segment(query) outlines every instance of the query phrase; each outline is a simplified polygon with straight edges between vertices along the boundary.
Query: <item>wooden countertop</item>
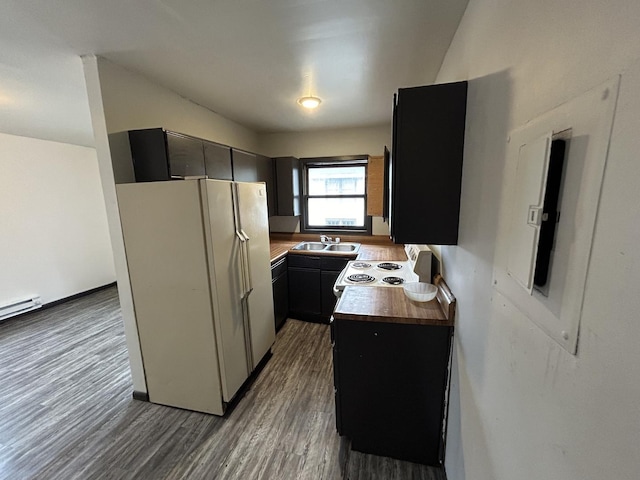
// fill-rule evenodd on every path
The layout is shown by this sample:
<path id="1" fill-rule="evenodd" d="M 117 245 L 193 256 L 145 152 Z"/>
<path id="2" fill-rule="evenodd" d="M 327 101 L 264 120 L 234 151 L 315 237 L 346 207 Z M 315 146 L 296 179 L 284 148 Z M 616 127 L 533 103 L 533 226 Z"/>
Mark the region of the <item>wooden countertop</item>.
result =
<path id="1" fill-rule="evenodd" d="M 415 302 L 406 297 L 402 288 L 349 286 L 345 288 L 334 312 L 335 319 L 441 326 L 454 326 L 456 300 L 442 277 L 438 275 L 434 281 L 439 290 L 436 299 L 429 302 Z M 378 260 L 401 261 L 408 260 L 403 245 L 393 244 L 386 236 L 344 236 L 342 241 L 362 243 L 357 258 L 359 260 Z M 270 255 L 272 264 L 287 255 L 290 249 L 301 241 L 317 241 L 319 236 L 304 234 L 276 234 L 270 235 Z"/>
<path id="2" fill-rule="evenodd" d="M 292 241 L 282 240 L 270 238 L 270 258 L 272 264 L 284 257 L 288 253 L 289 249 L 296 245 L 300 241 Z"/>
<path id="3" fill-rule="evenodd" d="M 348 320 L 422 325 L 454 327 L 455 305 L 455 298 L 451 293 L 441 276 L 437 276 L 435 282 L 439 289 L 436 299 L 429 302 L 415 302 L 406 297 L 402 288 L 384 287 L 346 286 L 335 308 L 333 316 L 335 320 Z"/>
<path id="4" fill-rule="evenodd" d="M 407 260 L 403 245 L 399 245 L 392 243 L 386 236 L 350 236 L 341 238 L 343 242 L 354 242 L 362 244 L 356 258 L 355 256 L 347 254 L 343 255 L 329 254 L 331 256 L 341 256 L 361 260 L 393 260 L 402 261 Z M 318 235 L 298 234 L 270 234 L 270 253 L 271 263 L 278 261 L 286 255 L 291 248 L 302 241 L 318 241 Z M 318 255 L 318 252 L 309 251 L 311 252 L 297 252 L 295 253 L 314 254 Z"/>

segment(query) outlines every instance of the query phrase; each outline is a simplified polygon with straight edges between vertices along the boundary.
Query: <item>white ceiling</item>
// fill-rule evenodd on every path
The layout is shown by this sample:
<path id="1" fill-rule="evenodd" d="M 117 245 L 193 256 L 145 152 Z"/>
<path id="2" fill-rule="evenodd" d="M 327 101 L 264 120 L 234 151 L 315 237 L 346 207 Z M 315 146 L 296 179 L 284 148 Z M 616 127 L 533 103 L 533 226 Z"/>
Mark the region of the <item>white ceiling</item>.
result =
<path id="1" fill-rule="evenodd" d="M 89 145 L 93 142 L 80 55 L 92 52 L 139 73 L 191 100 L 259 132 L 275 132 L 376 125 L 389 122 L 393 92 L 400 87 L 432 83 L 469 0 L 107 0 L 1 0 L 0 15 L 0 131 Z M 311 93 L 322 98 L 323 104 L 311 114 L 296 104 L 296 98 Z"/>

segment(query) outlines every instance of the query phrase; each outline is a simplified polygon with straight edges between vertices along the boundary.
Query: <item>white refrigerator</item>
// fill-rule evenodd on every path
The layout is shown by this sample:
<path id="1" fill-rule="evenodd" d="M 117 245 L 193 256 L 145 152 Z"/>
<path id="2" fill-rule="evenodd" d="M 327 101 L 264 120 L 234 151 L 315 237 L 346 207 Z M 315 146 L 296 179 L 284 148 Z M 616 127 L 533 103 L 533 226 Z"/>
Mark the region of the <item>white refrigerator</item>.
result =
<path id="1" fill-rule="evenodd" d="M 227 404 L 270 349 L 275 339 L 274 313 L 271 285 L 268 219 L 265 184 L 200 179 L 126 184 L 116 184 L 125 248 L 148 393 L 150 402 L 197 411 L 222 415 Z"/>

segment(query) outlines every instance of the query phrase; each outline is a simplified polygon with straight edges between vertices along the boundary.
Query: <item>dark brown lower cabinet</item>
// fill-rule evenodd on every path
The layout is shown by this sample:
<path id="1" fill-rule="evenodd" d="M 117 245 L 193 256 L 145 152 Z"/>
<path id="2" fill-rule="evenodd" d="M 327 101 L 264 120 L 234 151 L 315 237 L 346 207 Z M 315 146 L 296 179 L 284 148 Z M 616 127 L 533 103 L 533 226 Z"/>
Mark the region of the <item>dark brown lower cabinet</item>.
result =
<path id="1" fill-rule="evenodd" d="M 331 316 L 337 300 L 333 291 L 333 287 L 337 278 L 348 262 L 349 258 L 334 256 L 316 256 L 288 254 L 289 272 L 289 298 L 290 316 L 297 319 L 311 322 L 328 323 Z"/>
<path id="2" fill-rule="evenodd" d="M 350 438 L 352 450 L 430 465 L 441 465 L 444 453 L 444 435 L 445 397 L 453 327 L 415 325 L 380 322 L 345 320 L 336 319 L 332 323 L 332 336 L 334 352 L 334 374 L 336 402 L 336 418 L 338 434 Z"/>
<path id="3" fill-rule="evenodd" d="M 288 317 L 289 311 L 289 296 L 288 275 L 287 260 L 286 257 L 271 265 L 272 279 L 272 283 L 274 310 L 275 325 L 276 331 L 280 329 Z"/>
<path id="4" fill-rule="evenodd" d="M 320 269 L 296 267 L 290 265 L 288 270 L 289 284 L 289 306 L 292 317 L 302 320 L 310 320 L 314 317 L 319 317 L 321 313 L 321 278 Z"/>
<path id="5" fill-rule="evenodd" d="M 321 314 L 326 317 L 327 321 L 331 316 L 338 299 L 333 292 L 333 287 L 341 271 L 327 271 L 321 270 Z"/>

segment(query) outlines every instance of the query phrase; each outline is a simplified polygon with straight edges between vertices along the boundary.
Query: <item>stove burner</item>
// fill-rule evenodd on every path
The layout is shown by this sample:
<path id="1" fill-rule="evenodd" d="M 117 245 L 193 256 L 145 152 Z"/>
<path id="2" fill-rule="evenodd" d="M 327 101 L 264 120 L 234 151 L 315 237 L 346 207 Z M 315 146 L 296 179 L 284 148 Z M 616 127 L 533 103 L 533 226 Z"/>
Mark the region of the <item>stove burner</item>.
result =
<path id="1" fill-rule="evenodd" d="M 375 277 L 365 274 L 351 274 L 353 275 L 349 275 L 346 279 L 351 282 L 354 283 L 370 283 L 374 281 L 375 281 Z"/>
<path id="2" fill-rule="evenodd" d="M 366 269 L 371 268 L 372 265 L 370 263 L 362 262 L 355 262 L 351 264 L 351 267 L 355 269 Z"/>
<path id="3" fill-rule="evenodd" d="M 404 283 L 404 279 L 397 277 L 393 276 L 390 276 L 382 278 L 382 281 L 388 284 L 393 285 L 400 285 Z"/>
<path id="4" fill-rule="evenodd" d="M 396 263 L 394 263 L 388 262 L 378 263 L 377 268 L 389 271 L 398 270 L 402 268 L 402 266 Z"/>

